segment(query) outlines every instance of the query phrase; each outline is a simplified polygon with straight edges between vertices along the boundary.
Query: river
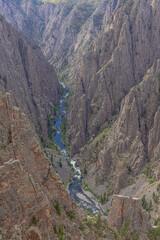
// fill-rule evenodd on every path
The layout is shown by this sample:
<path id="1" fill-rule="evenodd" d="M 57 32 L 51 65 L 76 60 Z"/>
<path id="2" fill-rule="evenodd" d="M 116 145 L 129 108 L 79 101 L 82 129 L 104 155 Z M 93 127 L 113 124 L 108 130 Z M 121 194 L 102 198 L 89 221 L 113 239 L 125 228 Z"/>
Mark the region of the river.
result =
<path id="1" fill-rule="evenodd" d="M 55 132 L 54 139 L 55 141 L 59 147 L 63 156 L 68 159 L 70 163 L 74 170 L 74 175 L 71 182 L 68 187 L 67 189 L 71 198 L 73 198 L 76 203 L 89 211 L 96 216 L 100 211 L 103 216 L 106 216 L 106 213 L 102 210 L 101 205 L 94 197 L 90 192 L 86 191 L 84 191 L 83 186 L 83 178 L 82 178 L 80 169 L 74 159 L 70 157 L 67 151 L 65 146 L 62 141 L 61 129 L 62 121 L 62 116 L 64 116 L 67 114 L 64 106 L 64 102 L 66 98 L 67 98 L 69 94 L 69 90 L 68 89 L 65 85 L 64 83 L 61 83 L 65 91 L 65 93 L 62 97 L 59 102 L 60 115 L 58 116 L 54 125 L 56 129 L 56 134 Z"/>

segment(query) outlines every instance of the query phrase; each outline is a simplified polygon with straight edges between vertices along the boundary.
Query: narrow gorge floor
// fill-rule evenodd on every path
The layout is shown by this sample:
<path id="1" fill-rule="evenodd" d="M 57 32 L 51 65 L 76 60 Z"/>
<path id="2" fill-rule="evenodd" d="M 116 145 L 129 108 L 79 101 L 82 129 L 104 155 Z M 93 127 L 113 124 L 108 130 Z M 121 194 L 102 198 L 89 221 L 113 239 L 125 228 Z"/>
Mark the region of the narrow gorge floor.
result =
<path id="1" fill-rule="evenodd" d="M 60 149 L 62 156 L 63 156 L 62 165 L 57 171 L 57 172 L 61 171 L 61 173 L 63 177 L 59 176 L 64 180 L 67 174 L 67 169 L 66 171 L 67 165 L 67 161 L 69 166 L 70 165 L 72 169 L 72 177 L 70 178 L 70 182 L 67 186 L 66 188 L 71 198 L 73 198 L 76 203 L 92 213 L 92 214 L 97 215 L 100 211 L 102 216 L 107 216 L 106 212 L 104 211 L 102 206 L 100 202 L 99 201 L 95 199 L 94 195 L 90 192 L 83 189 L 83 178 L 82 178 L 80 169 L 75 160 L 69 156 L 69 154 L 67 151 L 66 147 L 63 142 L 62 137 L 61 129 L 62 121 L 62 117 L 66 115 L 67 113 L 64 105 L 64 101 L 65 101 L 69 94 L 69 89 L 62 83 L 63 88 L 65 93 L 64 94 L 61 98 L 59 102 L 59 107 L 60 113 L 55 122 L 54 127 L 56 131 L 54 135 L 54 140 Z M 52 160 L 52 164 L 56 164 L 53 162 Z M 70 168 L 68 168 L 69 170 L 70 172 Z M 63 170 L 61 169 L 64 168 Z"/>

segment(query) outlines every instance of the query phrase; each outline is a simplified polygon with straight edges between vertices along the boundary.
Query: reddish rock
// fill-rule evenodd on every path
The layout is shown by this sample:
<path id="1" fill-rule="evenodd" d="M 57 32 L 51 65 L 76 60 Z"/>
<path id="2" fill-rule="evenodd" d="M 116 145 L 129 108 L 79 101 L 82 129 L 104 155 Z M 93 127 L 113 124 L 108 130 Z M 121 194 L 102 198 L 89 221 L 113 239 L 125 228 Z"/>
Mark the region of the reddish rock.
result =
<path id="1" fill-rule="evenodd" d="M 107 220 L 109 225 L 110 226 L 119 230 L 124 222 L 128 225 L 128 230 L 129 228 L 133 234 L 135 232 L 148 233 L 149 230 L 151 230 L 151 226 L 149 223 L 149 216 L 148 214 L 142 207 L 141 199 L 126 197 L 128 196 L 116 195 L 113 198 L 112 202 L 112 206 Z"/>
<path id="2" fill-rule="evenodd" d="M 1 231 L 0 236 L 1 239 L 10 239 L 15 240 L 19 239 L 28 240 L 47 240 L 56 238 L 53 228 L 55 224 L 58 230 L 60 226 L 70 224 L 70 221 L 65 212 L 65 208 L 76 211 L 75 206 L 62 184 L 58 176 L 49 165 L 48 159 L 44 157 L 36 135 L 29 122 L 25 114 L 20 111 L 17 107 L 12 106 L 10 95 L 8 94 L 4 96 L 0 94 L 0 116 L 1 122 L 0 129 L 1 133 L 0 138 L 0 214 L 0 227 Z M 78 228 L 79 224 L 78 216 L 75 220 L 75 239 L 79 239 L 80 233 Z M 61 208 L 61 216 L 57 215 L 54 205 L 56 200 L 59 201 Z M 72 235 L 72 228 L 68 228 L 66 234 L 66 230 L 64 230 L 65 234 Z"/>

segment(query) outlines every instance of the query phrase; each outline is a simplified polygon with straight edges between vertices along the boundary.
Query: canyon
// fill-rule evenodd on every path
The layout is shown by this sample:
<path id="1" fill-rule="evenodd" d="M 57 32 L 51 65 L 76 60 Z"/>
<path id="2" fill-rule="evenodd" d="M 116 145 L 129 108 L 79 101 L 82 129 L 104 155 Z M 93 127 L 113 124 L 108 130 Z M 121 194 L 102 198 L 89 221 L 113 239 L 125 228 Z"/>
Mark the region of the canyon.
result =
<path id="1" fill-rule="evenodd" d="M 160 32 L 160 2 L 156 0 L 132 0 L 76 1 L 46 1 L 30 0 L 22 1 L 0 0 L 0 28 L 0 52 L 1 62 L 0 66 L 1 130 L 1 182 L 3 195 L 2 200 L 2 215 L 3 223 L 0 238 L 5 239 L 104 239 L 159 239 L 159 222 L 160 172 L 159 161 L 160 127 L 159 123 L 160 111 L 160 46 L 159 42 Z M 99 215 L 91 216 L 82 208 L 77 206 L 69 195 L 70 177 L 75 175 L 71 165 L 64 167 L 68 154 L 77 162 L 82 174 L 82 187 L 88 197 L 100 202 L 101 206 L 108 216 L 101 217 L 101 225 L 97 224 Z M 52 134 L 56 132 L 55 122 L 60 115 L 58 105 L 64 93 L 62 81 L 71 90 L 64 102 L 67 113 L 63 120 L 59 131 L 62 131 L 63 144 L 67 146 L 68 153 L 64 153 L 57 145 L 55 150 L 51 146 L 54 141 Z M 68 176 L 66 182 L 61 182 L 60 177 L 66 174 Z M 61 216 L 56 213 L 59 203 L 62 211 Z M 17 209 L 9 205 L 12 198 Z M 63 167 L 59 165 L 62 158 Z M 4 199 L 9 199 L 5 204 Z M 13 228 L 8 228 L 12 224 Z M 98 228 L 97 233 L 94 228 Z"/>
<path id="2" fill-rule="evenodd" d="M 47 138 L 47 117 L 50 113 L 50 108 L 53 108 L 54 104 L 58 103 L 59 96 L 58 95 L 58 89 L 60 89 L 60 85 L 57 78 L 55 71 L 46 60 L 43 55 L 40 51 L 38 46 L 34 44 L 31 40 L 25 39 L 23 35 L 17 32 L 11 25 L 6 22 L 2 16 L 0 16 L 0 27 L 1 31 L 0 38 L 0 54 L 1 58 L 0 71 L 0 88 L 3 93 L 7 92 L 11 92 L 13 97 L 14 102 L 17 106 L 21 107 L 24 111 L 29 117 L 34 124 L 33 125 L 39 133 L 39 135 L 43 135 L 46 140 Z"/>

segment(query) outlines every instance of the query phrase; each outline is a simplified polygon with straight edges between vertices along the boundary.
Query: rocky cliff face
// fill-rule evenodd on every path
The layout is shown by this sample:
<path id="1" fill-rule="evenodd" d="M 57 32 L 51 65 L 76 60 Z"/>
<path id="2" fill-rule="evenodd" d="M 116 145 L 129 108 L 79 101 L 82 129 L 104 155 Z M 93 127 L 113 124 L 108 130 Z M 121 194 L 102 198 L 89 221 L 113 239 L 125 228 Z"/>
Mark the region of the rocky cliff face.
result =
<path id="1" fill-rule="evenodd" d="M 46 60 L 40 51 L 39 47 L 38 47 L 30 41 L 24 38 L 22 34 L 18 33 L 13 27 L 4 20 L 2 16 L 0 16 L 0 56 L 1 60 L 0 69 L 0 90 L 4 92 L 8 91 L 12 92 L 14 103 L 22 108 L 29 117 L 41 135 L 42 134 L 46 139 L 47 135 L 47 118 L 49 114 L 50 108 L 54 106 L 58 101 L 58 94 L 59 84 L 54 70 Z"/>
<path id="2" fill-rule="evenodd" d="M 118 114 L 122 100 L 132 87 L 142 81 L 143 77 L 147 71 L 159 57 L 159 41 L 157 40 L 159 35 L 159 23 L 157 23 L 159 16 L 159 1 L 154 1 L 151 5 L 151 1 L 134 1 L 136 2 L 128 1 L 125 5 L 122 1 L 118 1 L 113 15 L 109 18 L 104 32 L 94 43 L 90 51 L 83 55 L 83 63 L 77 79 L 77 83 L 75 95 L 70 110 L 68 121 L 70 129 L 69 130 L 68 135 L 72 142 L 72 147 L 71 152 L 73 154 L 84 145 L 86 141 L 97 134 L 99 130 L 107 126 L 108 123 L 113 120 L 113 116 Z"/>
<path id="3" fill-rule="evenodd" d="M 159 1 L 139 1 L 132 3 L 128 1 L 128 4 L 117 6 L 113 16 L 108 21 L 104 34 L 97 39 L 92 48 L 92 50 L 85 54 L 82 67 L 78 78 L 76 91 L 72 101 L 68 118 L 69 129 L 68 136 L 71 142 L 71 153 L 73 154 L 79 151 L 78 158 L 83 170 L 87 170 L 86 181 L 90 184 L 91 188 L 100 191 L 103 185 L 103 191 L 109 194 L 120 191 L 120 189 L 134 182 L 135 176 L 142 172 L 143 169 L 149 167 L 149 174 L 159 181 L 159 171 L 155 164 L 159 164 L 159 119 L 159 86 L 160 82 L 159 73 L 160 65 L 159 67 L 160 48 L 158 39 L 160 26 L 159 25 L 159 17 L 160 5 Z"/>
<path id="4" fill-rule="evenodd" d="M 140 199 L 136 198 L 130 198 L 125 196 L 119 195 L 114 195 L 111 210 L 108 218 L 108 222 L 109 226 L 118 228 L 119 229 L 126 224 L 129 230 L 130 228 L 131 230 L 132 235 L 135 232 L 148 233 L 150 229 L 151 231 L 151 226 L 149 222 L 149 216 L 147 212 L 142 208 L 142 204 Z M 137 238 L 135 239 L 138 239 L 138 235 Z M 146 238 L 147 237 L 143 238 L 146 239 Z M 130 238 L 131 240 L 131 235 Z"/>
<path id="5" fill-rule="evenodd" d="M 13 2 L 13 1 L 8 0 L 6 1 L 0 1 L 0 11 L 9 22 L 16 28 L 24 33 L 27 37 L 31 38 L 38 43 L 40 47 L 47 59 L 53 64 L 60 73 L 61 77 L 66 81 L 69 81 L 71 87 L 75 86 L 76 73 L 82 59 L 82 54 L 90 46 L 92 42 L 104 28 L 107 21 L 116 6 L 115 1 L 96 1 L 96 3 L 88 1 L 82 3 L 81 1 L 67 1 L 64 3 L 57 4 L 49 3 L 44 3 L 40 1 L 32 1 L 34 0 Z"/>
<path id="6" fill-rule="evenodd" d="M 0 1 L 0 9 L 4 15 L 14 26 L 39 43 L 41 48 L 52 64 L 57 64 L 57 68 L 66 76 L 70 77 L 72 84 L 74 77 L 76 85 L 68 116 L 68 139 L 71 143 L 71 155 L 78 153 L 77 158 L 84 173 L 85 178 L 92 190 L 102 194 L 106 193 L 110 195 L 119 192 L 130 184 L 133 185 L 123 190 L 133 196 L 137 194 L 142 197 L 144 193 L 139 187 L 146 186 L 145 190 L 150 192 L 147 201 L 151 200 L 155 190 L 159 199 L 158 180 L 152 189 L 147 186 L 160 178 L 159 162 L 160 152 L 159 153 L 160 137 L 159 121 L 160 113 L 159 105 L 160 99 L 160 45 L 159 41 L 160 29 L 160 2 L 156 0 L 128 1 L 123 0 L 106 1 L 96 6 L 86 3 L 72 4 L 68 5 L 64 4 L 57 5 L 49 3 L 45 4 L 34 1 L 19 1 L 14 3 L 9 0 Z M 79 223 L 76 218 L 76 226 L 71 224 L 66 217 L 67 213 L 72 213 L 74 206 L 52 169 L 48 166 L 36 139 L 30 131 L 30 126 L 25 116 L 16 107 L 12 108 L 8 97 L 1 97 L 2 114 L 1 141 L 1 151 L 2 191 L 4 198 L 2 198 L 2 232 L 4 238 L 16 239 L 19 233 L 22 239 L 28 238 L 33 239 L 54 239 L 61 231 L 62 225 L 66 226 L 65 235 L 70 239 L 96 239 L 93 225 L 97 228 L 96 224 L 92 222 L 92 234 L 89 230 L 85 238 L 79 230 Z M 1 31 L 0 52 L 3 60 L 0 66 L 1 92 L 12 91 L 14 102 L 22 107 L 37 127 L 40 125 L 44 134 L 46 130 L 45 122 L 49 107 L 58 100 L 57 90 L 59 86 L 53 70 L 45 61 L 38 48 L 20 35 L 8 24 L 1 17 L 0 26 Z M 147 218 L 141 208 L 139 199 L 134 201 L 127 198 L 115 197 L 109 220 L 111 226 L 119 228 L 122 224 L 122 217 L 128 221 L 128 215 L 132 216 L 131 229 L 143 231 L 148 231 Z M 55 204 L 58 199 L 63 209 L 61 217 L 56 215 Z M 142 171 L 145 175 L 142 186 L 141 176 L 135 189 L 134 183 Z M 152 217 L 157 216 L 160 211 L 155 201 Z M 113 239 L 105 233 L 103 237 Z M 14 226 L 6 231 L 6 226 Z M 15 221 L 18 215 L 20 224 Z M 90 226 L 90 222 L 85 221 L 86 225 Z M 57 87 L 52 90 L 52 84 Z M 12 207 L 11 202 L 16 202 Z"/>
<path id="7" fill-rule="evenodd" d="M 106 219 L 90 217 L 77 207 L 75 203 L 70 198 L 61 181 L 49 163 L 49 160 L 44 156 L 36 135 L 26 115 L 18 108 L 12 104 L 10 94 L 3 95 L 0 93 L 0 152 L 0 210 L 0 239 L 15 240 L 43 240 L 65 239 L 72 240 L 92 240 L 108 239 L 113 240 L 116 236 L 115 231 L 107 226 Z M 119 240 L 123 239 L 118 234 Z"/>
<path id="8" fill-rule="evenodd" d="M 111 125 L 103 131 L 88 145 L 81 149 L 80 153 L 80 157 L 82 165 L 86 164 L 88 167 L 88 178 L 95 179 L 101 183 L 108 182 L 111 188 L 106 191 L 110 192 L 121 189 L 134 181 L 134 176 L 139 174 L 148 164 L 149 171 L 148 175 L 152 175 L 157 180 L 159 180 L 159 168 L 155 167 L 158 163 L 159 153 L 158 147 L 160 142 L 159 135 L 159 126 L 158 122 L 159 116 L 159 88 L 160 84 L 159 71 L 159 59 L 147 72 L 140 84 L 132 88 L 129 93 L 122 102 L 120 113 L 117 120 Z"/>
<path id="9" fill-rule="evenodd" d="M 65 234 L 69 236 L 72 232 L 72 239 L 80 239 L 80 233 L 76 224 L 70 224 L 69 218 L 67 218 L 66 214 L 75 209 L 75 204 L 70 200 L 68 195 L 62 185 L 62 183 L 57 175 L 49 164 L 48 159 L 44 157 L 36 135 L 31 126 L 25 114 L 21 112 L 18 108 L 12 105 L 10 96 L 8 93 L 6 96 L 0 95 L 0 116 L 1 122 L 0 129 L 1 133 L 0 140 L 0 150 L 1 154 L 0 161 L 0 182 L 1 186 L 0 209 L 1 207 L 0 216 L 1 221 L 0 224 L 1 234 L 0 232 L 1 239 L 30 239 L 35 240 L 46 239 L 56 239 L 56 234 L 58 234 L 60 228 L 62 228 L 62 233 L 68 231 Z M 55 206 L 57 200 L 59 202 L 61 210 L 61 214 L 58 215 Z M 58 232 L 54 231 L 55 225 Z M 66 226 L 66 231 L 63 227 Z"/>

